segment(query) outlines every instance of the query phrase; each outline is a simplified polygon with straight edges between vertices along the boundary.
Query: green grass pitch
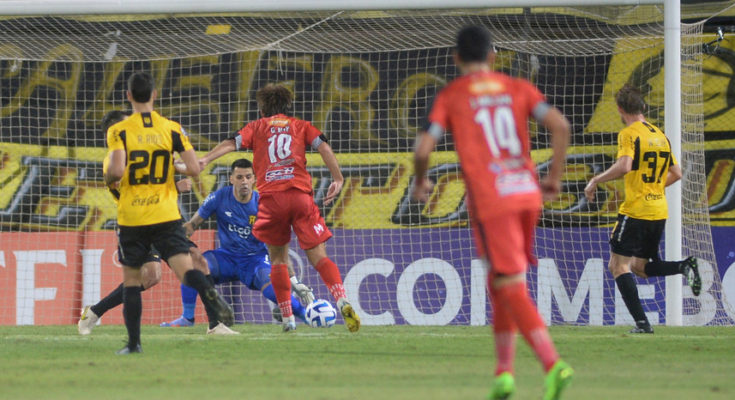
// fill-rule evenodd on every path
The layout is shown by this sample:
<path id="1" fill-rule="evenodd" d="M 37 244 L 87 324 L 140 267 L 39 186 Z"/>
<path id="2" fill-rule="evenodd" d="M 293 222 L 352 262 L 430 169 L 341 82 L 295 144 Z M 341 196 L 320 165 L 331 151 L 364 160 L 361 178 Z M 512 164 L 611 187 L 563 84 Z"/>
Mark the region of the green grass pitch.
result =
<path id="1" fill-rule="evenodd" d="M 488 392 L 494 369 L 494 352 L 490 327 L 420 327 L 416 326 L 364 327 L 356 334 L 351 334 L 342 326 L 325 329 L 312 329 L 301 326 L 293 333 L 283 334 L 278 325 L 235 325 L 242 335 L 231 337 L 207 337 L 204 326 L 168 329 L 144 325 L 142 335 L 144 354 L 118 357 L 113 353 L 124 345 L 125 329 L 121 326 L 100 326 L 88 337 L 78 336 L 75 326 L 0 327 L 0 399 L 363 399 L 378 400 L 401 399 L 484 399 Z M 655 335 L 628 335 L 626 327 L 551 327 L 551 333 L 561 354 L 576 370 L 574 379 L 563 399 L 735 399 L 735 327 L 656 327 Z M 535 358 L 520 337 L 516 360 L 516 399 L 541 399 L 543 374 Z"/>

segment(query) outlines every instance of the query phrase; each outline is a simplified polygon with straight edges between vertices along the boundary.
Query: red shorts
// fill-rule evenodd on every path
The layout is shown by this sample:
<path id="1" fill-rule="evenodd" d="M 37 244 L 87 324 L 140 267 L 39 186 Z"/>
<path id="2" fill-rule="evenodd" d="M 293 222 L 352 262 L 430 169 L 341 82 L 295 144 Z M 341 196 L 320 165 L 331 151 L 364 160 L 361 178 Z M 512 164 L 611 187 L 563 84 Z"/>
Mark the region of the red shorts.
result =
<path id="1" fill-rule="evenodd" d="M 472 219 L 473 233 L 478 254 L 487 259 L 490 265 L 490 275 L 512 275 L 524 273 L 529 265 L 535 265 L 536 261 L 532 251 L 534 240 L 535 229 L 541 210 L 533 209 L 512 212 L 480 221 Z"/>
<path id="2" fill-rule="evenodd" d="M 302 249 L 310 249 L 328 240 L 332 235 L 320 213 L 313 199 L 312 195 L 297 189 L 289 189 L 285 191 L 261 194 L 256 220 L 253 229 L 254 236 L 261 241 L 269 245 L 282 246 L 290 242 L 292 226 Z"/>

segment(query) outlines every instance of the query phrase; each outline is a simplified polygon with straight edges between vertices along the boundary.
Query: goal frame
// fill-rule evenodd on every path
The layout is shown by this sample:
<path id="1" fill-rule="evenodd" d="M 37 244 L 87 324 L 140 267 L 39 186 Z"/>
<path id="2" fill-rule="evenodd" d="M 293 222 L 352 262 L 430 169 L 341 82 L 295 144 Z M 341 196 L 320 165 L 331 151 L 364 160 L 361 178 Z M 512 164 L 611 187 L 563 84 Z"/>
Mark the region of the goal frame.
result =
<path id="1" fill-rule="evenodd" d="M 0 15 L 14 16 L 33 15 L 87 15 L 110 14 L 194 14 L 219 13 L 345 10 L 443 9 L 455 8 L 546 7 L 587 6 L 664 5 L 664 67 L 666 72 L 664 105 L 665 113 L 665 131 L 671 143 L 673 155 L 681 160 L 681 58 L 680 51 L 681 43 L 680 0 L 462 0 L 354 0 L 350 2 L 339 0 L 262 0 L 257 2 L 236 0 L 218 0 L 206 2 L 195 0 L 159 0 L 154 2 L 147 0 L 50 0 L 41 2 L 32 0 L 0 1 Z M 682 255 L 682 183 L 677 183 L 666 189 L 669 206 L 669 217 L 665 232 L 665 258 L 670 259 L 680 259 Z M 678 276 L 666 277 L 666 325 L 679 326 L 683 323 L 682 281 Z"/>

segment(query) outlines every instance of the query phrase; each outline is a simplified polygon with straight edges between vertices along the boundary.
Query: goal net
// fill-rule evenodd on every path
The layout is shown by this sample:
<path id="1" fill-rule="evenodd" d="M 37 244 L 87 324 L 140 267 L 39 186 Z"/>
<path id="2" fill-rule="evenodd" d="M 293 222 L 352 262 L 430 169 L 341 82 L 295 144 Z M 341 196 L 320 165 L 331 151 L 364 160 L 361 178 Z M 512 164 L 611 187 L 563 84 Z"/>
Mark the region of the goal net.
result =
<path id="1" fill-rule="evenodd" d="M 649 121 L 664 128 L 663 27 L 662 6 L 619 7 L 261 13 L 201 15 L 135 15 L 7 17 L 0 20 L 0 288 L 0 324 L 72 324 L 82 306 L 95 303 L 121 282 L 121 270 L 116 258 L 115 205 L 103 182 L 101 167 L 107 149 L 99 121 L 107 111 L 130 109 L 125 100 L 126 78 L 135 70 L 151 72 L 159 94 L 155 109 L 184 126 L 200 155 L 258 116 L 254 92 L 269 82 L 283 83 L 295 92 L 294 116 L 312 121 L 330 140 L 346 177 L 343 192 L 334 204 L 323 205 L 330 175 L 317 153 L 307 155 L 316 201 L 335 236 L 327 243 L 328 253 L 340 267 L 349 296 L 365 324 L 484 325 L 491 315 L 485 293 L 485 270 L 474 254 L 463 185 L 451 141 L 442 142 L 431 160 L 430 178 L 437 184 L 429 204 L 417 204 L 409 199 L 414 139 L 434 95 L 458 73 L 452 62 L 451 50 L 457 30 L 470 23 L 490 28 L 499 54 L 496 69 L 531 81 L 572 121 L 573 135 L 561 199 L 546 206 L 537 234 L 538 268 L 530 268 L 528 285 L 549 324 L 607 325 L 632 323 L 606 267 L 609 257 L 607 239 L 623 196 L 622 181 L 602 185 L 593 204 L 583 198 L 586 181 L 615 162 L 616 134 L 622 127 L 614 103 L 614 94 L 626 81 L 641 87 L 650 106 Z M 714 193 L 705 156 L 703 104 L 708 95 L 704 68 L 720 69 L 718 53 L 706 52 L 702 23 L 682 29 L 682 79 L 683 253 L 701 258 L 703 294 L 695 299 L 687 286 L 683 287 L 685 325 L 733 324 L 735 299 L 725 298 L 710 227 L 708 195 Z M 143 323 L 156 324 L 181 314 L 179 283 L 164 263 L 161 282 L 144 293 Z M 179 201 L 184 218 L 190 218 L 208 193 L 228 184 L 229 164 L 239 157 L 252 158 L 250 153 L 233 153 L 208 166 Z M 272 306 L 258 293 L 234 283 L 219 286 L 233 304 L 240 322 L 269 323 Z M 652 323 L 667 323 L 665 279 L 639 280 L 639 293 Z M 332 299 L 294 240 L 291 254 L 298 276 L 315 290 L 316 298 Z M 543 174 L 550 156 L 548 133 L 531 123 L 533 157 Z M 217 246 L 214 221 L 208 221 L 193 238 L 203 251 Z M 120 307 L 103 316 L 104 324 L 122 323 Z M 199 322 L 206 320 L 200 303 L 196 314 Z"/>

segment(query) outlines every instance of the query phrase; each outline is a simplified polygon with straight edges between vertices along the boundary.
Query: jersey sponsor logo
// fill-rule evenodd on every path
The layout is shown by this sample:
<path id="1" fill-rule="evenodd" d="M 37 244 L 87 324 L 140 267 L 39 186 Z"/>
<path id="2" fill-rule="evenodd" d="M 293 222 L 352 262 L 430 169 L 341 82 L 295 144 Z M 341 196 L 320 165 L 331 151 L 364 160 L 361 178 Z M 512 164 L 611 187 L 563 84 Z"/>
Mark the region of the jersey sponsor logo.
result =
<path id="1" fill-rule="evenodd" d="M 274 119 L 270 120 L 269 125 L 272 127 L 286 127 L 286 131 L 287 129 L 290 123 L 291 122 L 287 119 Z"/>
<path id="2" fill-rule="evenodd" d="M 473 94 L 492 93 L 497 93 L 501 92 L 505 89 L 505 85 L 495 80 L 488 79 L 472 83 L 469 87 L 469 89 Z"/>
<path id="3" fill-rule="evenodd" d="M 231 224 L 228 224 L 228 231 L 236 233 L 239 237 L 246 239 L 250 237 L 251 231 L 251 227 L 249 226 L 243 227 L 233 224 L 229 223 Z"/>
<path id="4" fill-rule="evenodd" d="M 538 191 L 538 187 L 534 178 L 530 172 L 531 171 L 508 172 L 503 173 L 496 178 L 496 188 L 499 195 L 504 196 L 526 193 L 533 193 Z"/>
<path id="5" fill-rule="evenodd" d="M 266 182 L 270 182 L 274 181 L 292 179 L 294 178 L 293 171 L 294 173 L 294 168 L 292 167 L 285 168 L 276 170 L 268 171 L 265 178 Z"/>
<path id="6" fill-rule="evenodd" d="M 160 200 L 159 194 L 155 194 L 153 195 L 144 197 L 140 197 L 136 196 L 131 202 L 131 206 L 146 206 L 156 204 L 158 204 Z"/>
<path id="7" fill-rule="evenodd" d="M 648 201 L 655 201 L 664 199 L 662 194 L 658 194 L 648 193 L 647 195 L 646 193 L 645 200 Z"/>

